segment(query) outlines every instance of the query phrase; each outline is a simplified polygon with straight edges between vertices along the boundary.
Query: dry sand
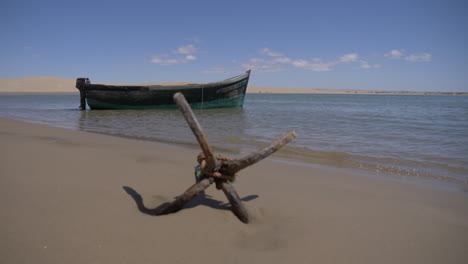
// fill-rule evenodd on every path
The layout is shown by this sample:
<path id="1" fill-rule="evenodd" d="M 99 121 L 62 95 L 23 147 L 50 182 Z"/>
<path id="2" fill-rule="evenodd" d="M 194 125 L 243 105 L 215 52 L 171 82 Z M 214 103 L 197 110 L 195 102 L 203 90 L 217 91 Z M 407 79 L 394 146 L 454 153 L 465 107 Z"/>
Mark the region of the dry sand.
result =
<path id="1" fill-rule="evenodd" d="M 79 93 L 75 86 L 76 79 L 67 79 L 55 77 L 25 77 L 23 78 L 6 78 L 0 79 L 0 94 L 3 93 Z M 312 94 L 409 94 L 422 95 L 435 94 L 468 95 L 468 93 L 460 93 L 446 92 L 442 93 L 432 92 L 416 92 L 394 91 L 381 91 L 359 90 L 318 89 L 292 88 L 268 87 L 249 86 L 246 93 L 289 93 Z M 133 84 L 136 85 L 173 85 L 188 84 L 181 82 L 167 82 L 165 83 L 155 83 Z M 111 85 L 120 85 L 116 83 L 104 83 Z"/>
<path id="2" fill-rule="evenodd" d="M 181 193 L 194 182 L 193 167 L 198 151 L 161 144 L 138 141 L 45 126 L 0 118 L 0 258 L 1 263 L 268 263 L 468 263 L 468 192 L 396 181 L 355 171 L 346 171 L 265 160 L 243 171 L 235 186 L 254 220 L 247 225 L 240 222 L 228 209 L 224 195 L 213 186 L 208 189 L 206 199 L 198 199 L 176 214 L 164 216 L 150 216 L 149 210 Z M 144 203 L 139 208 L 136 202 L 140 197 Z"/>

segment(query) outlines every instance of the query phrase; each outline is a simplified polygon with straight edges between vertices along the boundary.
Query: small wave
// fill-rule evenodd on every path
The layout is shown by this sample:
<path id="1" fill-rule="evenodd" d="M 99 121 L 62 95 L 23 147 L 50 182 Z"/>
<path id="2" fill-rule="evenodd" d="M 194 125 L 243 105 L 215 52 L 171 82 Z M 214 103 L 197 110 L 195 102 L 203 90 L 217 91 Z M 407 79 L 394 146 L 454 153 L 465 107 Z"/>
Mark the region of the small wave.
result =
<path id="1" fill-rule="evenodd" d="M 447 163 L 431 162 L 425 162 L 417 160 L 413 160 L 384 157 L 367 156 L 334 151 L 319 151 L 311 149 L 307 147 L 301 147 L 286 145 L 273 155 L 278 158 L 342 168 L 354 168 L 381 173 L 418 177 L 422 177 L 446 181 L 462 183 L 468 183 L 468 168 L 459 166 L 449 166 L 448 158 L 443 158 Z M 246 140 L 235 137 L 222 138 L 228 143 L 233 144 L 239 144 L 251 151 L 268 146 L 268 142 L 253 140 Z"/>

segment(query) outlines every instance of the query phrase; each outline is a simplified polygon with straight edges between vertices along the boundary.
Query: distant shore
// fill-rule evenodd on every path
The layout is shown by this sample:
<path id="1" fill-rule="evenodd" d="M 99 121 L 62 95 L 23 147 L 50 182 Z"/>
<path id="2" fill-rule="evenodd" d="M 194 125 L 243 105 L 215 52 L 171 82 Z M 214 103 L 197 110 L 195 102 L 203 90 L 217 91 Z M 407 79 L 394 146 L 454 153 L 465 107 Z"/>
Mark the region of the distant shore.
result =
<path id="1" fill-rule="evenodd" d="M 247 92 L 248 93 L 260 93 L 283 94 L 377 94 L 400 95 L 468 95 L 468 92 L 425 92 L 403 91 L 389 91 L 367 90 L 349 90 L 327 89 L 317 89 L 295 88 L 285 88 L 267 87 L 263 87 L 249 86 Z"/>
<path id="2" fill-rule="evenodd" d="M 67 79 L 55 77 L 40 77 L 6 78 L 0 78 L 0 94 L 24 94 L 47 93 L 78 93 L 78 91 L 75 87 L 75 79 Z M 376 94 L 399 95 L 468 95 L 468 92 L 425 92 L 403 91 L 390 91 L 368 90 L 318 89 L 298 88 L 276 87 L 268 87 L 248 86 L 247 93 L 253 94 L 258 93 L 285 94 Z M 185 84 L 183 83 L 170 82 L 172 83 L 146 83 L 143 85 L 155 85 L 159 84 L 170 85 Z"/>

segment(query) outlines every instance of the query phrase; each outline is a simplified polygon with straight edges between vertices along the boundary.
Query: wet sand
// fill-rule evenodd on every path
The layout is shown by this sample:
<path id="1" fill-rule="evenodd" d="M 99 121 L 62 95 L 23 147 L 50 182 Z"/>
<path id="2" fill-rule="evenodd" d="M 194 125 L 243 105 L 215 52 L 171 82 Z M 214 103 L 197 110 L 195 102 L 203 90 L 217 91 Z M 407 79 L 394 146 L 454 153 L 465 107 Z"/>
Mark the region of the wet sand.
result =
<path id="1" fill-rule="evenodd" d="M 198 151 L 169 145 L 125 139 L 28 123 L 0 118 L 0 220 L 0 263 L 343 263 L 468 263 L 468 192 L 454 189 L 391 180 L 355 171 L 348 171 L 267 160 L 243 170 L 235 185 L 253 220 L 247 225 L 240 222 L 230 211 L 223 193 L 211 186 L 207 191 L 205 199 L 195 199 L 178 213 L 165 216 L 153 216 L 151 209 L 179 195 L 194 182 L 193 169 Z"/>

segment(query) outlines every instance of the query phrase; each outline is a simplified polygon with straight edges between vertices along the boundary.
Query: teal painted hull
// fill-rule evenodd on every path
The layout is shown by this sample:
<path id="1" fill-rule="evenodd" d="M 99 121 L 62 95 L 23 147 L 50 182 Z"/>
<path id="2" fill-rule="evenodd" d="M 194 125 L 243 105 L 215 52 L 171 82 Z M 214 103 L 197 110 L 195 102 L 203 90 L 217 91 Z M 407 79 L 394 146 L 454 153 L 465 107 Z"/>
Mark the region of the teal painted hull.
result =
<path id="1" fill-rule="evenodd" d="M 157 109 L 176 109 L 179 107 L 175 104 L 157 105 L 127 105 L 111 104 L 103 102 L 88 98 L 87 102 L 91 109 L 130 109 L 134 110 Z M 203 109 L 226 108 L 239 108 L 243 107 L 243 104 L 245 95 L 244 95 L 233 98 L 213 100 L 204 102 L 189 103 L 192 109 Z"/>

